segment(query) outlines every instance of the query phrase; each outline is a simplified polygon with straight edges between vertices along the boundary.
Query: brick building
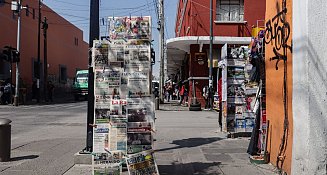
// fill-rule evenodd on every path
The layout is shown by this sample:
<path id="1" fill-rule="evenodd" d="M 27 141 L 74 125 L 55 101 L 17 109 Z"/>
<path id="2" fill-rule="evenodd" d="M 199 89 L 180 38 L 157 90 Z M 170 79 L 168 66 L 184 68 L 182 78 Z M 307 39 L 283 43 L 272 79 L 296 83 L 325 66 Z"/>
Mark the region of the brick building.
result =
<path id="1" fill-rule="evenodd" d="M 48 59 L 48 80 L 51 80 L 56 85 L 56 95 L 60 92 L 69 92 L 73 81 L 74 75 L 77 69 L 86 69 L 88 64 L 88 44 L 83 41 L 83 32 L 78 28 L 51 9 L 44 4 L 42 4 L 42 18 L 47 17 L 49 25 L 48 32 L 47 51 Z M 38 0 L 32 0 L 30 1 L 23 1 L 23 6 L 27 6 L 28 8 L 22 10 L 21 17 L 21 43 L 20 47 L 21 53 L 20 72 L 20 76 L 22 80 L 22 85 L 26 87 L 30 93 L 32 83 L 35 78 L 38 50 Z M 7 46 L 16 47 L 17 33 L 17 16 L 15 16 L 11 10 L 11 5 L 6 1 L 2 1 L 0 5 L 0 21 L 1 25 L 0 30 L 0 48 Z M 10 64 L 0 59 L 0 79 L 6 79 L 11 77 L 10 68 Z M 41 80 L 40 84 L 43 85 L 43 60 L 44 56 L 43 51 L 43 32 L 41 28 L 41 57 L 40 55 L 42 71 L 41 72 Z M 15 82 L 15 66 L 13 66 L 12 71 L 13 82 Z"/>

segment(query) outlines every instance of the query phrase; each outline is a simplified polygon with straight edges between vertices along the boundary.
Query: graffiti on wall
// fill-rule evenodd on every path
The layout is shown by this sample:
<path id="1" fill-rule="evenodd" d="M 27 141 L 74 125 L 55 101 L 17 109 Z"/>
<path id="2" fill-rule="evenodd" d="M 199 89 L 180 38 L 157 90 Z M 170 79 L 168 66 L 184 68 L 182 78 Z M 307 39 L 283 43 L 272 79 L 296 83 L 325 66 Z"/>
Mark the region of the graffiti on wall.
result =
<path id="1" fill-rule="evenodd" d="M 286 21 L 287 11 L 286 0 L 282 0 L 282 9 L 280 9 L 280 6 L 278 2 L 277 5 L 277 14 L 271 19 L 270 19 L 266 22 L 266 26 L 265 43 L 267 44 L 271 44 L 273 47 L 273 52 L 275 56 L 271 58 L 270 57 L 270 61 L 276 60 L 276 70 L 278 70 L 278 65 L 281 60 L 286 61 L 287 61 L 287 52 L 289 49 L 292 53 L 292 46 L 291 46 L 287 44 L 290 38 L 291 29 L 290 24 Z"/>
<path id="2" fill-rule="evenodd" d="M 286 156 L 286 151 L 288 142 L 289 132 L 289 127 L 288 104 L 288 87 L 287 61 L 289 50 L 292 54 L 292 46 L 288 45 L 291 35 L 291 27 L 289 22 L 287 22 L 288 11 L 287 8 L 287 0 L 277 0 L 276 7 L 277 12 L 275 16 L 266 22 L 265 44 L 270 44 L 274 55 L 270 59 L 270 61 L 276 61 L 276 70 L 278 70 L 279 63 L 282 61 L 283 65 L 283 88 L 282 92 L 283 104 L 283 109 L 284 113 L 283 116 L 284 120 L 283 125 L 283 133 L 279 147 L 278 154 L 276 158 L 276 165 L 278 169 L 282 172 Z M 282 1 L 281 8 L 280 7 L 280 1 Z"/>

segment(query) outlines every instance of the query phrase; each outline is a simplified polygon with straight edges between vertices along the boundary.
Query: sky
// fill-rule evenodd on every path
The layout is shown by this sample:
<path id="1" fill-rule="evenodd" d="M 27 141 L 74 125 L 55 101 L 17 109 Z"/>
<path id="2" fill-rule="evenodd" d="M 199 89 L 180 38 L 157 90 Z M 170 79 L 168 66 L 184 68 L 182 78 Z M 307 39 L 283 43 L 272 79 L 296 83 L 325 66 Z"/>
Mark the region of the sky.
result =
<path id="1" fill-rule="evenodd" d="M 159 75 L 159 69 L 160 65 L 159 58 L 159 49 L 158 45 L 159 35 L 157 28 L 157 16 L 155 8 L 155 1 L 159 0 L 100 0 L 100 18 L 105 20 L 109 16 L 152 16 L 152 36 L 155 52 L 156 50 L 156 62 L 153 68 L 153 73 L 157 78 Z M 90 6 L 90 0 L 69 0 L 71 1 L 63 0 L 43 0 L 43 3 L 50 7 L 60 15 L 70 22 L 75 25 L 83 31 L 83 35 L 84 41 L 89 42 L 89 18 L 90 14 L 89 10 Z M 178 0 L 164 0 L 165 10 L 165 39 L 173 38 L 175 36 L 174 32 L 176 15 L 177 5 Z M 100 35 L 102 36 L 106 34 L 106 30 L 105 25 L 102 24 L 101 19 L 100 21 Z"/>

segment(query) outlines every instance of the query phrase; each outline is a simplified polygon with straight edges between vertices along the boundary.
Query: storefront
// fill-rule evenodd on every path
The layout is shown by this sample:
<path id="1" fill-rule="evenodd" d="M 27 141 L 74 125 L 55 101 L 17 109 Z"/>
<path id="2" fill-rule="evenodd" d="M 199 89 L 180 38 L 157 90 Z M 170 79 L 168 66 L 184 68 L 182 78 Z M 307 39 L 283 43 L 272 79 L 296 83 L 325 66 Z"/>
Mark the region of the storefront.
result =
<path id="1" fill-rule="evenodd" d="M 210 41 L 209 36 L 186 36 L 184 37 L 180 37 L 169 39 L 166 41 L 167 47 L 167 72 L 168 76 L 174 76 L 178 74 L 179 76 L 178 82 L 183 82 L 188 88 L 188 104 L 192 104 L 190 103 L 194 96 L 203 108 L 205 105 L 205 100 L 202 95 L 203 87 L 209 84 L 209 50 L 209 45 Z M 213 39 L 213 84 L 214 94 L 218 94 L 218 77 L 219 79 L 218 63 L 221 59 L 221 50 L 224 44 L 227 44 L 232 46 L 241 45 L 249 45 L 251 41 L 251 37 L 219 37 L 215 36 Z"/>

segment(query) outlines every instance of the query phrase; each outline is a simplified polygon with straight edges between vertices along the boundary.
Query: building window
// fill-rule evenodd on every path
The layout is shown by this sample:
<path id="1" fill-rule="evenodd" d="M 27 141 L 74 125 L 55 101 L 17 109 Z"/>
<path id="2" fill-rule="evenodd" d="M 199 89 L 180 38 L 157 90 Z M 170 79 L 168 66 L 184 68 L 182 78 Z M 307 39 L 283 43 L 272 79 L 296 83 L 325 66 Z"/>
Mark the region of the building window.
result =
<path id="1" fill-rule="evenodd" d="M 76 37 L 74 37 L 74 45 L 77 46 L 78 46 L 78 38 Z"/>
<path id="2" fill-rule="evenodd" d="M 62 83 L 66 83 L 67 81 L 67 70 L 66 66 L 62 65 L 59 65 L 59 82 Z"/>
<path id="3" fill-rule="evenodd" d="M 217 9 L 216 20 L 219 21 L 229 21 L 233 22 L 244 21 L 244 0 L 217 0 Z"/>
<path id="4" fill-rule="evenodd" d="M 33 16 L 33 19 L 35 19 L 35 11 L 34 7 L 32 12 Z"/>

